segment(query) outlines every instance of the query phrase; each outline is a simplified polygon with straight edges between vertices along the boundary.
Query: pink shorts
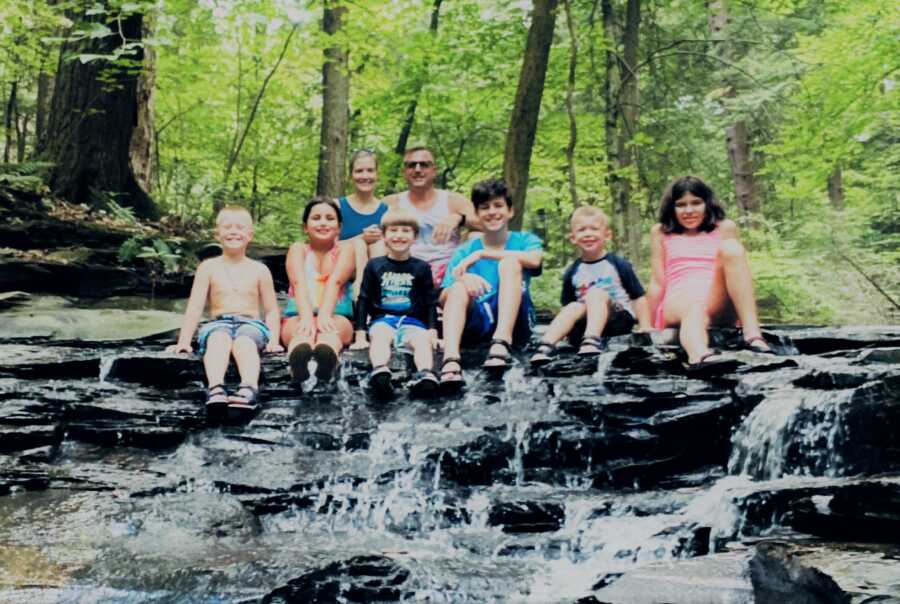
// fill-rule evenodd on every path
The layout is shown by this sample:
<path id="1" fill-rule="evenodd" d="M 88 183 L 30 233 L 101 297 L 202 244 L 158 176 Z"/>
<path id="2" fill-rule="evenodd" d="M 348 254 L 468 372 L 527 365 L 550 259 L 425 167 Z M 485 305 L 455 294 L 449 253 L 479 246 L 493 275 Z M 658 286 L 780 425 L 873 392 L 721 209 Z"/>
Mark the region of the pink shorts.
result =
<path id="1" fill-rule="evenodd" d="M 432 272 L 433 282 L 436 289 L 440 290 L 449 262 L 434 262 L 429 264 Z"/>

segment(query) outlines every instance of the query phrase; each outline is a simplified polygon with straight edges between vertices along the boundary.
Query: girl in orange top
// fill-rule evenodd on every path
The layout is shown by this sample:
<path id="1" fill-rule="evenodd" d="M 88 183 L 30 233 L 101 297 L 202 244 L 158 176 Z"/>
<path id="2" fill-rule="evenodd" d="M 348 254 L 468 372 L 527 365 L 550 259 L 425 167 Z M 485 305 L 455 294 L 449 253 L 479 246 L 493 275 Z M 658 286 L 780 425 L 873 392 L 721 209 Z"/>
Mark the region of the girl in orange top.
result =
<path id="1" fill-rule="evenodd" d="M 309 243 L 296 242 L 290 247 L 286 261 L 286 271 L 291 284 L 290 297 L 281 331 L 281 339 L 288 351 L 291 376 L 295 385 L 299 385 L 309 377 L 307 365 L 311 357 L 317 361 L 316 377 L 321 381 L 330 379 L 337 364 L 339 353 L 351 340 L 353 334 L 351 293 L 346 286 L 354 271 L 354 251 L 352 245 L 338 243 L 338 237 L 341 226 L 341 214 L 337 203 L 328 198 L 318 197 L 312 199 L 303 210 L 302 223 L 308 237 Z"/>

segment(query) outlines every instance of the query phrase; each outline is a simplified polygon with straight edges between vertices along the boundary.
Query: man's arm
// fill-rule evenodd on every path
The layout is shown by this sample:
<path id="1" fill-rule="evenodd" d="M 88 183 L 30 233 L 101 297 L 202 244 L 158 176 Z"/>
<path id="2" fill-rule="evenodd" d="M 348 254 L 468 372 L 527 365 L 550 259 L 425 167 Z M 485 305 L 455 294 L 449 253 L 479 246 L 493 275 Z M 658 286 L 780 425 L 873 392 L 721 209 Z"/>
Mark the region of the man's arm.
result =
<path id="1" fill-rule="evenodd" d="M 473 203 L 468 199 L 458 193 L 452 192 L 448 192 L 448 207 L 451 213 L 462 214 L 465 216 L 465 227 L 471 230 L 482 231 L 483 227 L 480 220 L 477 216 Z M 460 220 L 457 216 L 459 222 Z"/>
<path id="2" fill-rule="evenodd" d="M 259 268 L 259 292 L 264 314 L 264 320 L 270 332 L 271 336 L 266 346 L 266 352 L 282 352 L 283 348 L 279 342 L 280 336 L 280 312 L 274 287 L 273 279 L 270 271 L 264 264 L 260 263 Z"/>
<path id="3" fill-rule="evenodd" d="M 184 318 L 177 343 L 166 348 L 167 352 L 192 352 L 191 341 L 203 314 L 209 292 L 211 268 L 210 261 L 204 261 L 199 265 L 195 275 Z"/>

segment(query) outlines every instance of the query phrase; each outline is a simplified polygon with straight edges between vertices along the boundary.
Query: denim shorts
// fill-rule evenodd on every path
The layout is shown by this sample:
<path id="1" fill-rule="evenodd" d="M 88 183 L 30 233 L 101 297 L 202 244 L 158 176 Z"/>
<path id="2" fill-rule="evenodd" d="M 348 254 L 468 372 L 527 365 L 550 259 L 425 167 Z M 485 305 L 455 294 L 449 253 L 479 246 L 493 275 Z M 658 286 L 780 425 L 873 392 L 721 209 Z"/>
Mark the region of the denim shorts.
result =
<path id="1" fill-rule="evenodd" d="M 239 337 L 247 337 L 254 341 L 258 350 L 263 351 L 271 336 L 270 331 L 264 322 L 245 315 L 233 314 L 225 314 L 217 317 L 203 324 L 200 328 L 197 336 L 200 354 L 205 353 L 206 342 L 210 335 L 215 332 L 226 331 L 233 341 Z"/>
<path id="2" fill-rule="evenodd" d="M 395 330 L 394 343 L 395 348 L 405 348 L 409 340 L 417 334 L 426 330 L 426 326 L 422 322 L 415 318 L 404 315 L 385 315 L 372 321 L 369 328 L 370 335 L 374 325 L 383 324 Z"/>

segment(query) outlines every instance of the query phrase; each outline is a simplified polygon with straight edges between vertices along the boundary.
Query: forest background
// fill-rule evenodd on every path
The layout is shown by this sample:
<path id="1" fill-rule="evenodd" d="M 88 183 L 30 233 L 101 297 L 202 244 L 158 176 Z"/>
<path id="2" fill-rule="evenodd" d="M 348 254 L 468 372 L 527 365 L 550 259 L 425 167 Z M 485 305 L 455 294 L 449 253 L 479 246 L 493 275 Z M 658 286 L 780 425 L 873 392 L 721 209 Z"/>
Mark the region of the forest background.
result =
<path id="1" fill-rule="evenodd" d="M 900 6 L 880 0 L 357 0 L 6 0 L 0 8 L 0 96 L 3 106 L 1 186 L 27 187 L 129 219 L 156 219 L 184 236 L 204 237 L 211 214 L 226 201 L 246 204 L 258 222 L 256 242 L 285 245 L 299 236 L 298 211 L 314 193 L 337 194 L 347 186 L 346 157 L 357 148 L 379 153 L 380 195 L 406 188 L 399 169 L 403 147 L 425 143 L 436 151 L 440 186 L 466 194 L 475 181 L 502 174 L 514 185 L 519 224 L 545 238 L 545 274 L 534 283 L 538 305 L 557 306 L 560 270 L 573 258 L 566 219 L 576 204 L 600 205 L 613 217 L 616 250 L 630 258 L 645 280 L 649 273 L 648 233 L 667 182 L 691 173 L 708 180 L 742 228 L 765 321 L 804 323 L 896 323 L 900 318 L 900 108 L 897 73 L 900 62 Z M 154 252 L 178 257 L 177 237 Z M 131 254 L 147 248 L 150 239 L 131 243 Z"/>

